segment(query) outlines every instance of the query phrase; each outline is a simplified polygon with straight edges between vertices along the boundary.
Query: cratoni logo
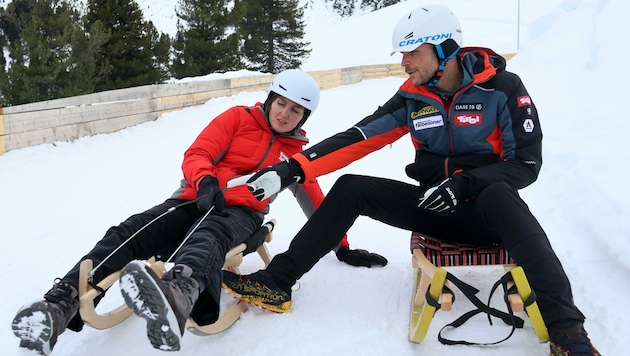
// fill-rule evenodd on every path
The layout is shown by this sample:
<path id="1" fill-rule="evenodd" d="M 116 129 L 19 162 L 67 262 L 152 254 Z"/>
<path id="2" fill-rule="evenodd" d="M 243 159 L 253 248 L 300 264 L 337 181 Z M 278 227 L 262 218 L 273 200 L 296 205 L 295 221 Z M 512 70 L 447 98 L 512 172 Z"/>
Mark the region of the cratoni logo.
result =
<path id="1" fill-rule="evenodd" d="M 480 114 L 460 114 L 455 116 L 455 124 L 459 126 L 479 125 L 482 121 L 482 115 Z"/>
<path id="2" fill-rule="evenodd" d="M 437 41 L 444 40 L 452 38 L 452 33 L 444 33 L 442 34 L 437 34 L 429 36 L 422 37 L 415 39 L 411 39 L 399 42 L 399 47 L 403 47 L 405 46 L 417 44 L 421 44 L 430 41 Z"/>
<path id="3" fill-rule="evenodd" d="M 414 119 L 420 116 L 423 116 L 431 114 L 439 113 L 439 110 L 433 106 L 428 106 L 410 114 L 411 119 Z"/>
<path id="4" fill-rule="evenodd" d="M 413 124 L 414 128 L 416 131 L 442 126 L 444 125 L 442 116 L 438 115 L 433 115 L 435 116 L 426 117 L 413 120 Z"/>

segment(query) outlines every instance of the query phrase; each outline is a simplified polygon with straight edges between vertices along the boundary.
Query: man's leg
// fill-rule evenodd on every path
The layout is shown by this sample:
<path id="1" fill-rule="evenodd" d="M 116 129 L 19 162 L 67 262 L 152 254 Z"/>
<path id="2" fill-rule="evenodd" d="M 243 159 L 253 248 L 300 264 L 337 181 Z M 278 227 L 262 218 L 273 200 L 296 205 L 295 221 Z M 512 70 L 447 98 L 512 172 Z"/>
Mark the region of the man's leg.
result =
<path id="1" fill-rule="evenodd" d="M 380 178 L 352 175 L 344 175 L 338 179 L 320 206 L 294 238 L 286 252 L 275 256 L 271 263 L 266 269 L 283 290 L 290 291 L 291 286 L 305 273 L 309 271 L 321 258 L 335 247 L 353 224 L 358 216 L 367 216 L 390 225 L 409 230 L 422 225 L 424 212 L 417 208 L 417 202 L 421 190 L 416 186 L 402 182 Z"/>
<path id="2" fill-rule="evenodd" d="M 572 293 L 570 283 L 544 231 L 527 206 L 514 189 L 510 188 L 507 184 L 499 183 L 486 188 L 474 202 L 479 218 L 487 223 L 490 229 L 496 232 L 518 264 L 522 266 L 532 287 L 536 291 L 538 304 L 547 326 L 560 319 L 573 319 L 583 321 L 584 316 L 573 303 Z"/>

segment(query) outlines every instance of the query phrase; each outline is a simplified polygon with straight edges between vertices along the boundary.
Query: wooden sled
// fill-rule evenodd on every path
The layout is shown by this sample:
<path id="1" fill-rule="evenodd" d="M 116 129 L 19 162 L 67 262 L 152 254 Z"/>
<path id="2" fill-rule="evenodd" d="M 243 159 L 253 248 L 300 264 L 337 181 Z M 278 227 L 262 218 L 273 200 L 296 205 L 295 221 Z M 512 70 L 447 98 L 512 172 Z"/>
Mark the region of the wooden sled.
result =
<path id="1" fill-rule="evenodd" d="M 412 297 L 409 333 L 409 339 L 414 342 L 419 343 L 423 341 L 435 312 L 439 309 L 449 312 L 452 308 L 453 296 L 447 280 L 447 271 L 442 267 L 461 266 L 502 265 L 506 272 L 511 272 L 512 280 L 507 284 L 508 288 L 516 287 L 516 293 L 507 294 L 512 312 L 517 313 L 526 311 L 531 321 L 535 332 L 540 342 L 546 342 L 550 338 L 536 302 L 529 300 L 533 293 L 522 268 L 515 265 L 507 250 L 502 245 L 484 246 L 476 246 L 450 243 L 413 231 L 411 238 L 412 266 L 415 270 L 414 288 Z M 427 302 L 427 295 L 433 300 Z"/>
<path id="2" fill-rule="evenodd" d="M 109 311 L 103 312 L 96 312 L 94 300 L 112 286 L 119 279 L 120 271 L 114 272 L 95 285 L 98 287 L 94 289 L 89 273 L 93 268 L 93 260 L 86 259 L 82 261 L 80 265 L 78 290 L 80 303 L 79 312 L 84 322 L 97 329 L 106 329 L 118 324 L 128 318 L 132 313 L 125 303 Z M 272 232 L 276 223 L 276 219 L 270 219 L 246 241 L 234 247 L 228 251 L 223 268 L 228 269 L 236 273 L 240 273 L 238 267 L 242 262 L 243 256 L 256 251 L 264 262 L 266 267 L 271 261 L 271 256 L 266 246 L 272 239 Z M 247 302 L 239 301 L 231 306 L 227 311 L 223 312 L 215 323 L 199 327 L 191 318 L 187 321 L 186 328 L 193 333 L 200 335 L 210 335 L 224 331 L 240 318 L 241 314 L 247 309 Z M 166 270 L 164 262 L 156 261 L 152 258 L 149 262 L 152 268 L 158 275 L 162 275 Z"/>

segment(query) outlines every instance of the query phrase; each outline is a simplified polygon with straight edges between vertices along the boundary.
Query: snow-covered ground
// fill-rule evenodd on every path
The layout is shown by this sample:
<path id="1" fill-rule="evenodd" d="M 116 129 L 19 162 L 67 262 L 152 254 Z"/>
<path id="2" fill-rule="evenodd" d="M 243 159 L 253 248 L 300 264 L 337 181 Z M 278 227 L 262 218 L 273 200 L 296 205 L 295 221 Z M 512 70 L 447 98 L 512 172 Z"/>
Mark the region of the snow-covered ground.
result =
<path id="1" fill-rule="evenodd" d="M 630 124 L 622 115 L 630 76 L 623 64 L 630 50 L 615 40 L 630 6 L 626 0 L 530 0 L 521 2 L 521 39 L 518 54 L 507 67 L 521 76 L 539 110 L 543 127 L 545 161 L 538 182 L 520 192 L 547 232 L 573 284 L 576 303 L 588 317 L 586 327 L 602 355 L 625 355 L 623 335 L 630 335 L 625 309 L 625 297 L 630 294 L 629 192 L 625 185 L 627 147 L 624 143 Z M 108 227 L 165 199 L 179 185 L 182 154 L 208 121 L 229 107 L 264 100 L 264 91 L 210 100 L 202 106 L 164 114 L 160 119 L 111 134 L 11 151 L 0 157 L 0 242 L 5 250 L 0 277 L 5 283 L 0 299 L 0 324 L 6 325 L 0 339 L 4 355 L 25 355 L 9 326 L 16 311 L 26 302 L 39 297 L 99 240 Z M 333 254 L 326 255 L 315 268 L 301 279 L 299 289 L 293 293 L 293 312 L 283 315 L 251 308 L 228 331 L 208 337 L 185 334 L 181 355 L 217 354 L 298 355 L 506 355 L 548 355 L 548 344 L 539 344 L 529 322 L 505 343 L 490 347 L 442 346 L 436 339 L 437 331 L 472 306 L 459 294 L 452 313 L 438 312 L 423 344 L 413 344 L 406 339 L 413 277 L 408 249 L 409 233 L 361 217 L 348 233 L 352 247 L 375 251 L 390 259 L 385 268 L 354 268 L 337 261 Z M 312 59 L 303 68 L 336 67 L 399 61 L 399 56 L 390 57 L 389 35 L 397 19 L 417 4 L 413 0 L 367 15 L 335 23 L 328 22 L 309 37 L 314 45 Z M 404 80 L 400 78 L 385 78 L 323 91 L 320 107 L 305 126 L 313 143 L 348 127 L 386 101 Z M 444 1 L 461 17 L 466 45 L 490 46 L 503 53 L 516 51 L 516 0 L 476 1 Z M 145 335 L 145 322 L 134 315 L 120 325 L 104 331 L 87 328 L 82 333 L 64 332 L 52 355 L 164 355 L 152 349 Z M 350 172 L 407 180 L 403 167 L 414 158 L 410 140 L 404 139 L 319 180 L 326 191 L 339 175 Z M 305 220 L 290 193 L 282 193 L 269 214 L 279 220 L 270 249 L 273 254 L 284 251 Z M 479 341 L 496 341 L 510 331 L 499 322 L 491 327 L 483 317 L 476 317 L 449 336 Z M 500 268 L 451 268 L 453 274 L 480 287 L 482 300 L 493 281 L 502 274 Z M 262 268 L 262 260 L 249 255 L 240 269 L 247 274 Z M 121 299 L 113 289 L 102 305 L 112 305 Z M 308 28 L 315 29 L 319 20 L 312 16 Z"/>

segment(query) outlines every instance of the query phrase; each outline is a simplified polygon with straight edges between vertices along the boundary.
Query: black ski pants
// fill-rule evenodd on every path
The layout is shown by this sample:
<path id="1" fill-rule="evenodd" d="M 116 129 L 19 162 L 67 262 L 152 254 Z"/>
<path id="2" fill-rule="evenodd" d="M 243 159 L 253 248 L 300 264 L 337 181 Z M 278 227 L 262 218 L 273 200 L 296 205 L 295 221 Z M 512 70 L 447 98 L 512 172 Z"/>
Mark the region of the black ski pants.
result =
<path id="1" fill-rule="evenodd" d="M 193 276 L 204 288 L 196 305 L 192 315 L 196 322 L 202 325 L 210 324 L 218 319 L 222 276 L 221 270 L 225 261 L 225 256 L 229 249 L 247 239 L 262 225 L 263 214 L 244 207 L 227 207 L 222 215 L 211 213 L 201 220 L 205 213 L 199 210 L 194 201 L 187 201 L 176 199 L 168 199 L 163 203 L 143 212 L 130 217 L 120 224 L 109 229 L 104 236 L 83 259 L 92 259 L 95 267 L 104 262 L 95 272 L 92 282 L 97 283 L 112 273 L 121 269 L 130 261 L 138 259 L 148 259 L 154 256 L 161 260 L 167 260 L 179 248 L 172 262 L 189 266 L 193 271 Z M 63 279 L 76 287 L 78 286 L 79 270 L 80 261 L 67 274 Z M 140 230 L 133 239 L 123 245 L 126 240 Z M 192 231 L 190 237 L 184 242 L 185 237 Z M 107 258 L 113 251 L 120 247 L 117 251 Z"/>
<path id="2" fill-rule="evenodd" d="M 402 182 L 380 178 L 352 175 L 344 175 L 338 179 L 320 206 L 294 238 L 286 252 L 275 256 L 270 265 L 266 269 L 281 286 L 291 286 L 339 243 L 358 216 L 366 216 L 398 228 L 427 234 L 441 239 L 470 244 L 486 244 L 494 242 L 503 242 L 517 264 L 522 266 L 532 287 L 536 291 L 538 304 L 546 324 L 565 318 L 584 320 L 584 315 L 574 306 L 570 283 L 542 228 L 516 191 L 504 183 L 497 183 L 487 187 L 475 200 L 461 205 L 454 214 L 444 217 L 417 207 L 421 191 L 420 187 Z"/>

